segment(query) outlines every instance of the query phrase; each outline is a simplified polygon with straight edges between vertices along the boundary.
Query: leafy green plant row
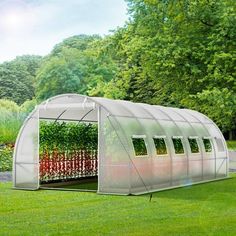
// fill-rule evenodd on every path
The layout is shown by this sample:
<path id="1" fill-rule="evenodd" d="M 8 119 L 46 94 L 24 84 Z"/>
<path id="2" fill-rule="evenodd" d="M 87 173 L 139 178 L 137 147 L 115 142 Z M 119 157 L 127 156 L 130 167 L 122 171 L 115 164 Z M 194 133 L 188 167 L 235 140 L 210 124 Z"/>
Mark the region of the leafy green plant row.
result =
<path id="1" fill-rule="evenodd" d="M 97 149 L 98 137 L 98 129 L 97 124 L 77 123 L 56 122 L 40 121 L 40 152 L 41 154 L 46 152 L 51 153 L 56 150 L 60 152 L 65 152 L 77 150 Z"/>
<path id="2" fill-rule="evenodd" d="M 11 171 L 12 169 L 12 163 L 13 151 L 13 147 L 7 146 L 3 146 L 5 147 L 0 147 L 0 172 L 7 171 Z"/>

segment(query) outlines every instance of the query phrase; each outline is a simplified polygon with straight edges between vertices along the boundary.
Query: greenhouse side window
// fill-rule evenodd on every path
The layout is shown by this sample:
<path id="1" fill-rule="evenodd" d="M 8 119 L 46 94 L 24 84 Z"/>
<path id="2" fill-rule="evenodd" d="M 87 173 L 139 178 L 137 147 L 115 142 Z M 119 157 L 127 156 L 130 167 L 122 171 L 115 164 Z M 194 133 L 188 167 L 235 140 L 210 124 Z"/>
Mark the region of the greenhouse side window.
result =
<path id="1" fill-rule="evenodd" d="M 199 153 L 199 147 L 197 141 L 197 137 L 189 137 L 188 139 L 191 151 L 191 153 Z"/>
<path id="2" fill-rule="evenodd" d="M 132 141 L 135 153 L 135 156 L 146 156 L 147 154 L 147 150 L 145 140 L 144 141 L 145 136 L 134 136 L 136 135 L 132 136 Z"/>
<path id="3" fill-rule="evenodd" d="M 167 149 L 165 141 L 165 137 L 158 136 L 154 136 L 153 139 L 155 145 L 156 151 L 156 153 L 158 156 L 162 155 L 166 155 L 167 153 Z"/>
<path id="4" fill-rule="evenodd" d="M 205 152 L 212 152 L 212 147 L 211 143 L 210 138 L 203 138 L 204 148 L 205 148 Z"/>
<path id="5" fill-rule="evenodd" d="M 184 152 L 183 144 L 182 141 L 182 137 L 172 137 L 172 139 L 175 151 L 175 154 L 183 154 Z"/>

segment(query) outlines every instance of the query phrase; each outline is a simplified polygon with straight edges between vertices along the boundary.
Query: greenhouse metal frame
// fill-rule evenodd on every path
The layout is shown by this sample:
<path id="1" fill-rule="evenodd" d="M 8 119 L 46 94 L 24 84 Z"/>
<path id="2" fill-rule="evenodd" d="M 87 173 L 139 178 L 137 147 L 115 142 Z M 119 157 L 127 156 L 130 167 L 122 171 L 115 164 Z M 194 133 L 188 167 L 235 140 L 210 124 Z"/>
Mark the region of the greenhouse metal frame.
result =
<path id="1" fill-rule="evenodd" d="M 63 94 L 49 99 L 38 105 L 25 121 L 19 133 L 15 147 L 13 165 L 13 187 L 17 189 L 28 189 L 35 190 L 41 187 L 39 179 L 39 123 L 41 119 L 68 121 L 98 122 L 98 193 L 111 194 L 142 194 L 172 188 L 228 178 L 228 152 L 225 140 L 221 132 L 214 122 L 199 112 L 187 109 L 180 109 L 140 103 L 96 97 L 91 97 L 75 94 Z"/>

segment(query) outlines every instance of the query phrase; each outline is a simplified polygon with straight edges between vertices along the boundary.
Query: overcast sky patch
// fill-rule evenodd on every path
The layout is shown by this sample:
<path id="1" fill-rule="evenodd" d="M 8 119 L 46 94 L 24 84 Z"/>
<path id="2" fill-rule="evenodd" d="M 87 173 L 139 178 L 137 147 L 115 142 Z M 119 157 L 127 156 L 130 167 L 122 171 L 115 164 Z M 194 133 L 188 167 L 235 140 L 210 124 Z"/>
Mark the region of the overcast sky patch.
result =
<path id="1" fill-rule="evenodd" d="M 46 55 L 51 51 L 54 45 L 60 42 L 64 39 L 71 36 L 81 34 L 96 34 L 105 35 L 109 34 L 109 31 L 124 25 L 127 18 L 126 4 L 124 0 L 56 0 L 2 0 L 0 3 L 0 62 L 13 59 L 19 55 L 29 54 Z"/>

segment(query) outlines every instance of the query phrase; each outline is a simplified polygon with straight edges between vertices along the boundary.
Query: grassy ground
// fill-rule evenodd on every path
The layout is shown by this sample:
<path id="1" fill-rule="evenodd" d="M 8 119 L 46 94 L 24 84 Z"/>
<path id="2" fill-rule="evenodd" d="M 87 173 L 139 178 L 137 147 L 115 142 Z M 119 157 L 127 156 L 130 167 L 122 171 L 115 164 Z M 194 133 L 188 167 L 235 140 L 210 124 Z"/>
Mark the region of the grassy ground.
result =
<path id="1" fill-rule="evenodd" d="M 11 190 L 11 183 L 0 183 L 0 235 L 90 235 L 182 235 L 236 235 L 236 174 L 234 174 L 232 179 L 194 186 L 161 192 L 153 194 L 152 202 L 149 202 L 149 195 L 137 196 L 121 196 L 99 195 L 95 193 L 45 190 L 35 191 L 29 191 Z"/>
<path id="2" fill-rule="evenodd" d="M 227 141 L 227 145 L 230 151 L 231 150 L 236 150 L 236 140 L 232 141 Z"/>

